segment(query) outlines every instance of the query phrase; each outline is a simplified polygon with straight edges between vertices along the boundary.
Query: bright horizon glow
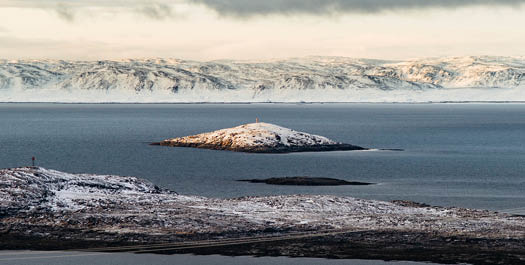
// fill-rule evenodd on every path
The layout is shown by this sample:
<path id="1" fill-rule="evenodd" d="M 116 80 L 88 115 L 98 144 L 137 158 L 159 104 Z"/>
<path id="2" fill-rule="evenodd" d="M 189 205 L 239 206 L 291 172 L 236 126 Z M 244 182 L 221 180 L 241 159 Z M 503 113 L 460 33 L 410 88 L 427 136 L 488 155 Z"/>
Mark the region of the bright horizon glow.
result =
<path id="1" fill-rule="evenodd" d="M 400 59 L 430 57 L 483 55 L 516 56 L 525 55 L 525 35 L 522 28 L 525 23 L 525 9 L 518 6 L 471 6 L 448 8 L 399 9 L 368 13 L 350 13 L 321 15 L 309 14 L 275 14 L 240 17 L 221 14 L 204 5 L 181 1 L 159 4 L 152 10 L 146 9 L 143 1 L 131 1 L 132 6 L 105 6 L 99 2 L 81 1 L 76 5 L 65 5 L 73 1 L 55 1 L 55 5 L 39 5 L 29 1 L 8 1 L 0 6 L 0 59 L 53 59 L 86 60 L 140 58 L 177 58 L 191 60 L 216 60 L 223 59 L 246 60 L 258 60 L 312 56 L 337 56 L 386 59 Z"/>

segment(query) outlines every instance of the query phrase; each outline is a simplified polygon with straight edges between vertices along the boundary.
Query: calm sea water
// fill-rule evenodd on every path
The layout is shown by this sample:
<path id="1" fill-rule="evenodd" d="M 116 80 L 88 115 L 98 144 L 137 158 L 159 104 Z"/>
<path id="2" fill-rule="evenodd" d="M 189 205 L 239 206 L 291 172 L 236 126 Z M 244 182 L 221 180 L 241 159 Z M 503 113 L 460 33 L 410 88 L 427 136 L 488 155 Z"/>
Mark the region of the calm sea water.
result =
<path id="1" fill-rule="evenodd" d="M 511 209 L 525 206 L 525 104 L 298 104 L 194 105 L 156 105 L 0 104 L 0 167 L 16 167 L 30 164 L 32 156 L 37 156 L 37 165 L 64 171 L 138 176 L 180 193 L 219 197 L 280 194 L 331 194 L 383 200 L 404 199 L 440 205 L 451 205 L 489 209 Z M 256 117 L 264 121 L 295 129 L 326 136 L 339 141 L 375 148 L 403 148 L 404 152 L 386 151 L 273 154 L 250 154 L 220 151 L 152 146 L 148 143 L 172 137 L 194 134 L 254 122 Z M 246 183 L 234 181 L 243 178 L 283 177 L 284 176 L 314 176 L 380 183 L 372 186 L 312 187 L 293 187 Z"/>
<path id="2" fill-rule="evenodd" d="M 0 168 L 30 165 L 32 156 L 36 156 L 38 165 L 67 172 L 130 175 L 146 178 L 158 185 L 185 194 L 219 197 L 232 197 L 248 195 L 294 194 L 330 194 L 382 200 L 404 199 L 438 205 L 500 210 L 516 213 L 525 213 L 525 104 L 250 104 L 144 105 L 110 104 L 104 105 L 72 104 L 0 104 Z M 329 137 L 335 140 L 373 148 L 403 148 L 404 152 L 386 151 L 366 151 L 278 154 L 250 154 L 220 151 L 152 146 L 148 143 L 168 138 L 199 133 L 255 121 L 256 116 L 263 121 Z M 284 177 L 284 176 L 306 176 L 327 177 L 379 183 L 371 186 L 313 187 L 274 186 L 235 181 L 244 178 Z"/>

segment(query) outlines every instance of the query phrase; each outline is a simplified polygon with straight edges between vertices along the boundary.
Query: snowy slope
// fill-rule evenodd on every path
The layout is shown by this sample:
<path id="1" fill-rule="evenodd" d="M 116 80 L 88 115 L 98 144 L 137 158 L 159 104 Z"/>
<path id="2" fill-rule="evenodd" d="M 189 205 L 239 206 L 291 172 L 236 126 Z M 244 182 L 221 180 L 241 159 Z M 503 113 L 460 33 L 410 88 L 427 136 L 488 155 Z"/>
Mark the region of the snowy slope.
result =
<path id="1" fill-rule="evenodd" d="M 13 232 L 19 227 L 26 225 L 35 225 L 34 231 L 23 231 L 23 233 L 37 233 L 38 229 L 51 229 L 45 233 L 60 233 L 60 229 L 80 229 L 105 232 L 126 233 L 143 233 L 151 235 L 174 235 L 178 233 L 196 233 L 233 231 L 238 232 L 270 229 L 303 231 L 309 229 L 366 229 L 408 231 L 421 231 L 433 233 L 473 235 L 480 237 L 523 238 L 525 234 L 525 218 L 484 211 L 455 208 L 433 207 L 408 203 L 396 203 L 332 196 L 298 195 L 262 197 L 246 197 L 231 199 L 218 199 L 179 195 L 173 192 L 158 188 L 146 181 L 131 177 L 83 174 L 72 174 L 41 168 L 26 168 L 0 169 L 0 229 L 8 228 Z"/>
<path id="2" fill-rule="evenodd" d="M 250 152 L 280 152 L 303 151 L 320 151 L 343 150 L 361 150 L 364 148 L 336 142 L 325 137 L 297 131 L 272 124 L 260 122 L 243 125 L 231 128 L 223 129 L 212 132 L 183 137 L 168 139 L 161 142 L 159 145 L 187 147 L 193 147 L 226 150 Z"/>
<path id="3" fill-rule="evenodd" d="M 78 210 L 89 206 L 93 207 L 98 206 L 106 199 L 110 197 L 117 199 L 124 197 L 133 197 L 137 195 L 169 193 L 160 189 L 149 182 L 133 177 L 125 177 L 105 175 L 72 174 L 40 168 L 23 168 L 12 170 L 0 170 L 0 186 L 2 189 L 0 192 L 0 209 L 4 211 L 7 209 L 23 209 L 30 210 L 39 207 L 44 207 L 52 211 L 66 210 L 71 211 Z M 87 205 L 85 201 L 93 201 Z"/>
<path id="4" fill-rule="evenodd" d="M 456 57 L 399 61 L 368 60 L 339 57 L 311 57 L 296 59 L 250 62 L 246 61 L 219 61 L 201 62 L 172 59 L 162 59 L 103 61 L 0 60 L 0 102 L 7 102 L 181 102 L 398 102 L 455 101 L 525 101 L 525 57 L 485 57 Z"/>
<path id="5" fill-rule="evenodd" d="M 280 145 L 289 146 L 296 146 L 322 144 L 336 144 L 336 142 L 322 136 L 314 135 L 296 131 L 272 124 L 261 122 L 256 123 L 252 123 L 230 128 L 218 130 L 213 132 L 178 138 L 170 139 L 166 141 L 183 141 L 191 143 L 204 143 L 231 142 L 237 146 L 276 146 Z"/>

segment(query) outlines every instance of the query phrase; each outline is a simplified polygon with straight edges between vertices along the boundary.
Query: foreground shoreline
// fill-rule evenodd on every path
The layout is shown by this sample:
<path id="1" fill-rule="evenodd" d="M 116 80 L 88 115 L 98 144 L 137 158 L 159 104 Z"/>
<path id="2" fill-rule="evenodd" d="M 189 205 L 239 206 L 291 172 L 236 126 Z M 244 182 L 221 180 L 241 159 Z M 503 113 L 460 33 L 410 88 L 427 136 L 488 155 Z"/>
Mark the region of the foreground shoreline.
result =
<path id="1" fill-rule="evenodd" d="M 179 195 L 171 191 L 164 190 L 138 178 L 104 175 L 72 174 L 35 167 L 0 170 L 0 194 L 3 199 L 0 203 L 0 249 L 112 251 L 148 252 L 166 254 L 180 253 L 267 256 L 277 256 L 425 261 L 444 263 L 499 264 L 522 264 L 525 260 L 525 217 L 487 211 L 448 207 L 437 207 L 405 201 L 384 202 L 332 196 L 299 195 L 218 199 Z"/>
<path id="2" fill-rule="evenodd" d="M 312 257 L 334 259 L 370 259 L 407 261 L 421 261 L 441 263 L 498 264 L 523 264 L 524 260 L 523 251 L 523 242 L 512 240 L 501 240 L 497 241 L 456 237 L 441 237 L 430 234 L 409 232 L 401 233 L 397 231 L 365 231 L 361 232 L 351 232 L 319 237 L 314 237 L 297 240 L 269 242 L 258 244 L 236 246 L 235 251 L 230 248 L 202 249 L 193 249 L 191 253 L 202 254 L 216 254 L 240 256 L 244 255 L 265 256 Z"/>
<path id="3" fill-rule="evenodd" d="M 490 239 L 454 236 L 443 236 L 424 233 L 391 231 L 367 231 L 311 232 L 300 238 L 295 238 L 282 231 L 283 236 L 260 236 L 268 233 L 263 231 L 253 231 L 253 235 L 225 234 L 210 235 L 206 234 L 180 237 L 166 241 L 166 238 L 157 238 L 151 235 L 128 235 L 136 240 L 140 238 L 140 242 L 129 242 L 129 238 L 125 236 L 115 241 L 108 241 L 100 240 L 102 236 L 92 232 L 93 238 L 82 239 L 46 238 L 16 234 L 2 234 L 0 241 L 0 250 L 23 250 L 89 252 L 97 252 L 114 253 L 121 252 L 162 254 L 167 255 L 180 254 L 240 256 L 253 256 L 257 257 L 270 256 L 304 257 L 334 259 L 362 259 L 396 261 L 416 261 L 449 264 L 461 264 L 486 265 L 493 264 L 518 265 L 523 264 L 525 257 L 525 243 L 523 239 Z M 42 227 L 26 227 L 30 230 L 42 229 Z"/>

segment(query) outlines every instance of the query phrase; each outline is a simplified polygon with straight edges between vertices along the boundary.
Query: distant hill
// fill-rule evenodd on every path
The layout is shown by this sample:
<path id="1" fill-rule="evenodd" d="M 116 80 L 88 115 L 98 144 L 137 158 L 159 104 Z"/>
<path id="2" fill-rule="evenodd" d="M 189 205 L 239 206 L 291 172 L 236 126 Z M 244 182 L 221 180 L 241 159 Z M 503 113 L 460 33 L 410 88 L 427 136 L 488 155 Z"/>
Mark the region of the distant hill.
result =
<path id="1" fill-rule="evenodd" d="M 291 102 L 418 102 L 441 101 L 525 101 L 525 57 L 484 57 L 454 57 L 392 61 L 348 58 L 344 57 L 310 57 L 294 59 L 265 61 L 219 61 L 201 62 L 172 59 L 155 59 L 108 61 L 0 60 L 0 102 L 7 102 Z"/>

